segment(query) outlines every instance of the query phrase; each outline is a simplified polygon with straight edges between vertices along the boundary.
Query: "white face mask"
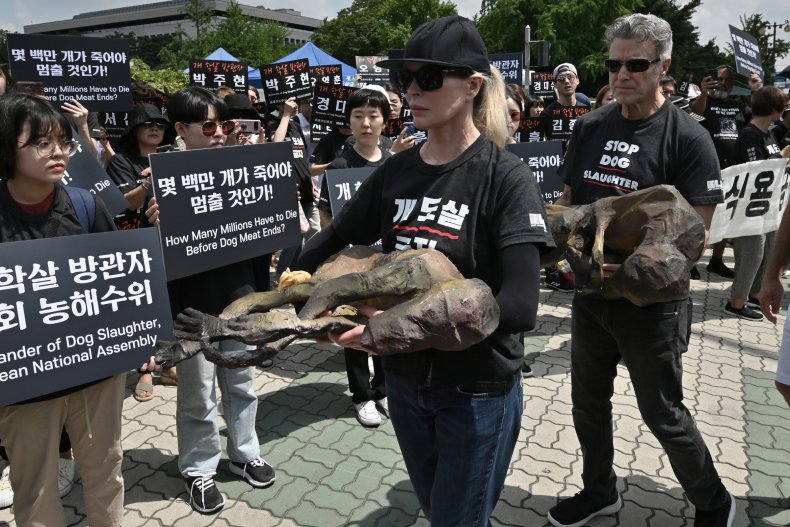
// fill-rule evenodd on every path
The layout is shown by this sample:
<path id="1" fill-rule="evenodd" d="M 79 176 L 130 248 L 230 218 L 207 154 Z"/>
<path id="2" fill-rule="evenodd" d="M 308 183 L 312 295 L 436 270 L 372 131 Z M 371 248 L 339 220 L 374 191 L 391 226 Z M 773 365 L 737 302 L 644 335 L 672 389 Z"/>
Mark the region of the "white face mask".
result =
<path id="1" fill-rule="evenodd" d="M 729 91 L 724 90 L 720 89 L 716 89 L 715 91 L 714 89 L 714 97 L 718 99 L 725 99 L 729 97 L 730 93 Z"/>

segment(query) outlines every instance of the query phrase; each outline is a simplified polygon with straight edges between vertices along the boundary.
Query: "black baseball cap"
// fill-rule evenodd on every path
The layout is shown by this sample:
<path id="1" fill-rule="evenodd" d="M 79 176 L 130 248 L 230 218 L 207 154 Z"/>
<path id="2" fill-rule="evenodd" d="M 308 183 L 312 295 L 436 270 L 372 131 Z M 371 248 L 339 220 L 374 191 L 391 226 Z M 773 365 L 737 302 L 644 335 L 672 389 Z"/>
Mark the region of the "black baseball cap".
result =
<path id="1" fill-rule="evenodd" d="M 483 41 L 473 22 L 466 18 L 455 15 L 440 18 L 427 22 L 415 30 L 408 41 L 402 58 L 385 60 L 377 63 L 378 66 L 392 70 L 401 70 L 406 62 L 420 63 L 441 66 L 451 68 L 468 69 L 489 75 L 490 67 L 487 50 Z"/>

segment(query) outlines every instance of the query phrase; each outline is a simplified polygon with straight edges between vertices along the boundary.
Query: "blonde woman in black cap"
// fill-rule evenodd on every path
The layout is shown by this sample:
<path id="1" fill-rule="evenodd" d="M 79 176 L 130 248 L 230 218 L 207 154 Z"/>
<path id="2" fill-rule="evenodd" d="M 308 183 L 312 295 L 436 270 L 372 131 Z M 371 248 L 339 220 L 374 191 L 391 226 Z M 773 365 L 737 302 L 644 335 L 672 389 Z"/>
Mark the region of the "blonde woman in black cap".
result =
<path id="1" fill-rule="evenodd" d="M 456 15 L 428 22 L 416 30 L 407 43 L 404 58 L 378 64 L 396 71 L 418 129 L 427 130 L 427 141 L 390 158 L 369 177 L 329 227 L 308 242 L 296 267 L 310 271 L 332 254 L 349 244 L 371 244 L 380 239 L 384 251 L 425 248 L 442 251 L 466 277 L 481 279 L 491 287 L 500 311 L 500 326 L 490 337 L 461 351 L 429 349 L 411 353 L 387 354 L 378 343 L 375 309 L 361 308 L 371 318 L 368 324 L 342 334 L 329 334 L 329 338 L 340 345 L 382 355 L 390 415 L 411 481 L 425 515 L 433 526 L 486 526 L 501 491 L 521 424 L 523 344 L 518 334 L 535 326 L 539 286 L 539 252 L 554 243 L 546 228 L 544 208 L 535 179 L 524 162 L 502 149 L 507 137 L 504 85 L 499 73 L 489 65 L 486 47 L 472 22 Z"/>

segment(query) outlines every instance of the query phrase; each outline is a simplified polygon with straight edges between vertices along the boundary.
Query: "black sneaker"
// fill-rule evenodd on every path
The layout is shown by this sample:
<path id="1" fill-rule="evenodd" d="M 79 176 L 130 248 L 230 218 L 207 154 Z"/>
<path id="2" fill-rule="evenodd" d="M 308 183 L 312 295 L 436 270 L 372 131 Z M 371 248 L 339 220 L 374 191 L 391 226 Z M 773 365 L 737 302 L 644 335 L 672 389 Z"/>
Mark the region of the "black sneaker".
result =
<path id="1" fill-rule="evenodd" d="M 524 378 L 528 378 L 533 377 L 534 374 L 530 365 L 524 364 L 522 370 L 522 377 Z"/>
<path id="2" fill-rule="evenodd" d="M 732 279 L 735 275 L 734 271 L 726 266 L 721 258 L 716 258 L 712 257 L 709 262 L 706 268 L 708 272 L 720 275 L 721 277 Z"/>
<path id="3" fill-rule="evenodd" d="M 758 299 L 750 295 L 748 295 L 748 297 L 746 301 L 746 305 L 751 308 L 759 311 L 762 308 Z"/>
<path id="4" fill-rule="evenodd" d="M 762 313 L 745 305 L 739 309 L 734 308 L 728 300 L 724 310 L 728 313 L 743 319 L 755 321 L 759 321 L 764 318 Z"/>
<path id="5" fill-rule="evenodd" d="M 701 280 L 701 275 L 695 264 L 690 270 L 690 279 L 695 280 Z"/>
<path id="6" fill-rule="evenodd" d="M 547 268 L 546 270 L 545 287 L 556 291 L 565 293 L 574 292 L 574 284 L 567 280 L 561 272 L 555 269 Z"/>
<path id="7" fill-rule="evenodd" d="M 225 499 L 216 487 L 212 476 L 197 476 L 186 478 L 185 487 L 187 492 L 190 496 L 190 506 L 196 511 L 205 514 L 211 514 L 217 512 L 222 509 L 225 503 Z"/>
<path id="8" fill-rule="evenodd" d="M 229 470 L 233 473 L 241 477 L 254 487 L 261 488 L 271 485 L 276 479 L 275 473 L 273 467 L 267 463 L 263 458 L 258 457 L 246 463 L 238 463 L 231 461 L 229 464 Z"/>
<path id="9" fill-rule="evenodd" d="M 581 527 L 585 525 L 593 518 L 598 516 L 616 514 L 622 507 L 622 501 L 619 494 L 613 502 L 607 505 L 602 505 L 594 501 L 582 490 L 574 496 L 561 501 L 549 511 L 548 516 L 549 522 L 556 527 Z"/>
<path id="10" fill-rule="evenodd" d="M 731 494 L 727 491 L 727 503 L 718 509 L 707 511 L 697 509 L 695 518 L 694 527 L 731 527 L 733 523 L 736 511 L 736 504 Z"/>

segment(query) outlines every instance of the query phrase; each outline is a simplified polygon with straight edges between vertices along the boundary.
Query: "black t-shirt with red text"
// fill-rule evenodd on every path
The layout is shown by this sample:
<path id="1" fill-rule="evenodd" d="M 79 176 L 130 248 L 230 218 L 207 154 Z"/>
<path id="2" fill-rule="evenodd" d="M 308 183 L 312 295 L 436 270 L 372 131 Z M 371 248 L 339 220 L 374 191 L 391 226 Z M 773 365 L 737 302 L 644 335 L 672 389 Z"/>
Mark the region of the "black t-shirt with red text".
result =
<path id="1" fill-rule="evenodd" d="M 481 136 L 459 157 L 444 165 L 428 165 L 420 156 L 421 146 L 396 154 L 367 178 L 332 224 L 335 232 L 344 242 L 367 246 L 381 239 L 384 251 L 430 248 L 443 252 L 465 277 L 482 279 L 497 294 L 501 285 L 501 250 L 509 245 L 528 243 L 551 247 L 554 243 L 547 229 L 541 193 L 529 169 L 520 159 Z M 523 346 L 518 335 L 497 331 L 488 338 L 464 351 L 427 350 L 384 357 L 384 369 L 410 377 L 418 383 L 439 387 L 461 387 L 479 392 L 489 392 L 507 389 L 519 373 L 523 360 Z"/>

